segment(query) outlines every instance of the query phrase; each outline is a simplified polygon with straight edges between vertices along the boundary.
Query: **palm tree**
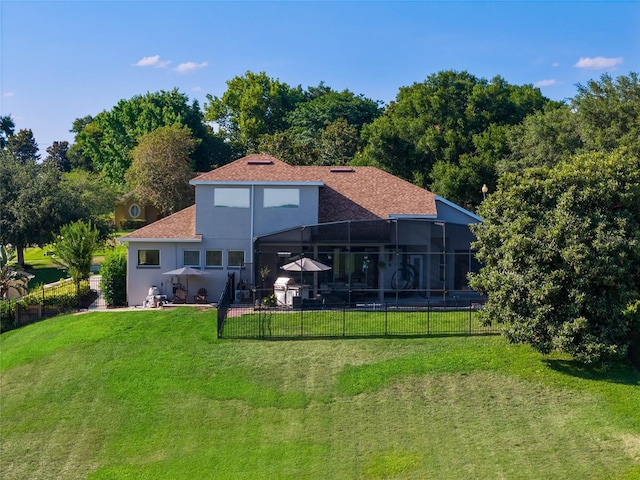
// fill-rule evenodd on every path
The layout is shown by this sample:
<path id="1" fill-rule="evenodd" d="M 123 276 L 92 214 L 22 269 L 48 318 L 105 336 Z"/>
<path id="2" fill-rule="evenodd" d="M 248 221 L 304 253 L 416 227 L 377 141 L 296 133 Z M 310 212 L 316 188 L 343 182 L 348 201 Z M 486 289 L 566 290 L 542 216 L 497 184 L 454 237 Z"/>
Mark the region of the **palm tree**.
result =
<path id="1" fill-rule="evenodd" d="M 22 296 L 27 290 L 27 284 L 29 279 L 29 275 L 23 271 L 16 269 L 14 265 L 9 263 L 15 255 L 15 249 L 11 247 L 7 248 L 3 244 L 0 248 L 0 298 L 7 298 L 11 288 L 15 289 Z"/>

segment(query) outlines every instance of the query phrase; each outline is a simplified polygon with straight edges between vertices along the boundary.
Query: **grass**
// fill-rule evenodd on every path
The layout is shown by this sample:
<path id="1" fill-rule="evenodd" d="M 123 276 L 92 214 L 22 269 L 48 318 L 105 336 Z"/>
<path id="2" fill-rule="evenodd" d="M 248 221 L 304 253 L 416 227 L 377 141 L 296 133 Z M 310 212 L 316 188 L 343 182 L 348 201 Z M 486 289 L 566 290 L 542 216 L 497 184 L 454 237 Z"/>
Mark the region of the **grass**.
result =
<path id="1" fill-rule="evenodd" d="M 629 480 L 640 478 L 640 373 L 622 364 L 606 370 L 584 368 L 561 356 L 544 357 L 523 346 L 508 345 L 500 337 L 287 341 L 237 341 L 216 339 L 214 314 L 184 307 L 169 311 L 113 312 L 63 316 L 0 335 L 0 425 L 2 433 L 0 475 L 4 479 L 305 479 L 550 479 L 564 478 Z"/>

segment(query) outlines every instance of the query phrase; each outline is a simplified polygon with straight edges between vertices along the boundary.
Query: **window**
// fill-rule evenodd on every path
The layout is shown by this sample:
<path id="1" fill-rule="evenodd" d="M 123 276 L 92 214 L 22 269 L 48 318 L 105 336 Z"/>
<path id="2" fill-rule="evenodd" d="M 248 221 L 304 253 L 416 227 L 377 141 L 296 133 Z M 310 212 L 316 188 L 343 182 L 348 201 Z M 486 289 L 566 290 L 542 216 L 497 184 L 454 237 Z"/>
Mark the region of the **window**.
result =
<path id="1" fill-rule="evenodd" d="M 146 250 L 140 249 L 142 250 L 138 250 L 138 261 L 137 266 L 149 266 L 160 267 L 160 250 Z"/>
<path id="2" fill-rule="evenodd" d="M 132 219 L 133 218 L 138 218 L 140 215 L 141 211 L 140 207 L 136 204 L 132 204 L 129 209 L 129 213 Z"/>
<path id="3" fill-rule="evenodd" d="M 214 191 L 214 207 L 224 207 L 228 208 L 232 207 L 239 208 L 249 208 L 250 204 L 250 190 L 247 188 L 216 188 Z"/>
<path id="4" fill-rule="evenodd" d="M 228 268 L 240 268 L 244 267 L 244 259 L 245 251 L 228 250 Z"/>
<path id="5" fill-rule="evenodd" d="M 205 267 L 222 267 L 222 250 L 207 250 L 205 253 Z"/>
<path id="6" fill-rule="evenodd" d="M 264 208 L 298 208 L 300 203 L 300 198 L 299 189 L 269 188 L 264 188 Z"/>
<path id="7" fill-rule="evenodd" d="M 183 253 L 183 265 L 185 266 L 200 267 L 200 252 L 196 250 L 185 250 Z"/>

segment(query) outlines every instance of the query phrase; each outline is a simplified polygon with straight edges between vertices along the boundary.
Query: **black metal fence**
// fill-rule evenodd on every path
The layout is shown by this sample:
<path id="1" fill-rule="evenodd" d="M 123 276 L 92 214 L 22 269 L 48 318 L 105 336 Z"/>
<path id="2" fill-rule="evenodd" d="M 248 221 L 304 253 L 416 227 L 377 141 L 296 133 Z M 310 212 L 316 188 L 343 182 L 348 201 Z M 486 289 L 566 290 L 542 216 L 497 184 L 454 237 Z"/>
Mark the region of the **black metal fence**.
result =
<path id="1" fill-rule="evenodd" d="M 227 282 L 224 288 L 217 306 L 218 333 L 220 333 L 223 327 L 224 321 L 232 302 L 234 297 L 235 275 L 234 273 L 229 274 Z"/>
<path id="2" fill-rule="evenodd" d="M 482 307 L 482 302 L 452 300 L 404 305 L 380 303 L 341 305 L 302 305 L 294 309 L 262 306 L 248 307 L 231 307 L 223 320 L 217 325 L 220 338 L 270 338 L 369 337 L 458 335 L 479 335 L 500 333 L 496 324 L 483 325 L 478 314 Z"/>
<path id="3" fill-rule="evenodd" d="M 62 314 L 86 308 L 98 297 L 96 291 L 91 289 L 88 280 L 81 281 L 78 287 L 71 280 L 59 282 L 52 286 L 42 286 L 17 299 L 0 299 L 0 333 Z"/>

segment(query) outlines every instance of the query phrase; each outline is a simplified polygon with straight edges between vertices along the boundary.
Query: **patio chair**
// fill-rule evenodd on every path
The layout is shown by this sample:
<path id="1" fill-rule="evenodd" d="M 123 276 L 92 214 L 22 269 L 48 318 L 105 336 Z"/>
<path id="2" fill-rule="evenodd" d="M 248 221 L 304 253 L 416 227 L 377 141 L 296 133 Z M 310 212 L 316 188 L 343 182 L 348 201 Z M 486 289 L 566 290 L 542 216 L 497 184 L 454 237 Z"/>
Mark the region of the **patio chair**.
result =
<path id="1" fill-rule="evenodd" d="M 197 293 L 194 297 L 194 302 L 200 304 L 208 303 L 207 302 L 207 290 L 204 288 L 200 288 Z"/>
<path id="2" fill-rule="evenodd" d="M 185 304 L 187 301 L 187 292 L 182 288 L 177 288 L 174 295 L 173 303 Z"/>

